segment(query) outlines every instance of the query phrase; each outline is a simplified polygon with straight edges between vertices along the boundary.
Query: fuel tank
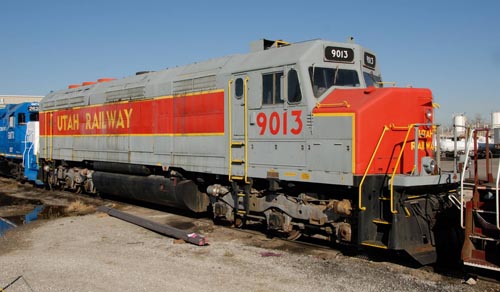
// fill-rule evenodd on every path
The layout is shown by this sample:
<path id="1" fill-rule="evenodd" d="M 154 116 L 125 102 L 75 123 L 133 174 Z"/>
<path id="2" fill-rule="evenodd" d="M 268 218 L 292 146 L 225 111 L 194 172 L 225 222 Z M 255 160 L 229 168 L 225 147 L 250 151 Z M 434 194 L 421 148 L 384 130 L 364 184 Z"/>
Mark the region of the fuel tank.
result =
<path id="1" fill-rule="evenodd" d="M 93 178 L 94 186 L 99 193 L 138 200 L 196 212 L 205 212 L 209 204 L 209 196 L 199 191 L 197 186 L 192 180 L 184 180 L 177 178 L 166 178 L 162 176 L 151 175 L 147 176 L 142 176 L 102 172 L 93 172 Z"/>

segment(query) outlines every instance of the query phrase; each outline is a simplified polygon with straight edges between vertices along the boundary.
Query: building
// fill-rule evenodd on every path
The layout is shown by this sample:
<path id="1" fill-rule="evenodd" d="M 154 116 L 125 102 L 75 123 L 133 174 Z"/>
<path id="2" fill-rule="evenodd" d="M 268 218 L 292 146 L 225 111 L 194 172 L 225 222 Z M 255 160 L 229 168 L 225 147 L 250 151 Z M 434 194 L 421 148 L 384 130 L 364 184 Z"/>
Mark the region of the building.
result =
<path id="1" fill-rule="evenodd" d="M 0 95 L 0 108 L 4 108 L 6 104 L 17 104 L 25 102 L 38 102 L 45 96 L 41 96 L 21 95 Z"/>

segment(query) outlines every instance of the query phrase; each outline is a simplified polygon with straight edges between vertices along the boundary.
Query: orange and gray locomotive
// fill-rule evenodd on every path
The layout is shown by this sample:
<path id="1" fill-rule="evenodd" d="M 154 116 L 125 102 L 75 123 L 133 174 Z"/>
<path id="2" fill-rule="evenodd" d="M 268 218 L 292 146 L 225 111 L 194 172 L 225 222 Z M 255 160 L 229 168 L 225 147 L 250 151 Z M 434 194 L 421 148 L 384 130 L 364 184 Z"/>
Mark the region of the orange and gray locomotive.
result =
<path id="1" fill-rule="evenodd" d="M 456 189 L 455 177 L 440 172 L 433 158 L 434 105 L 431 91 L 427 89 L 384 87 L 376 56 L 373 52 L 357 44 L 315 40 L 292 44 L 281 41 L 260 40 L 252 44 L 250 53 L 223 57 L 155 72 L 144 72 L 122 79 L 102 79 L 51 93 L 40 102 L 40 177 L 47 185 L 91 193 L 111 194 L 199 212 L 211 211 L 216 219 L 225 220 L 239 226 L 250 220 L 264 221 L 268 228 L 294 238 L 302 234 L 325 236 L 334 242 L 406 252 L 422 263 L 435 261 L 435 239 L 432 228 L 450 190 Z"/>

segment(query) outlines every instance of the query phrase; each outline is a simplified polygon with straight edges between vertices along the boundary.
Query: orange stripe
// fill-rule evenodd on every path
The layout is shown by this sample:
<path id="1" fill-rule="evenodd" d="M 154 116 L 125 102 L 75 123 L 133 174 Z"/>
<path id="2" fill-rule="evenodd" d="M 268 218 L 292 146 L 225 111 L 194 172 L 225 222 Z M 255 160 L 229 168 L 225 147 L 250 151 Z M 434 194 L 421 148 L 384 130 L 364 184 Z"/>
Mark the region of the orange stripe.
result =
<path id="1" fill-rule="evenodd" d="M 172 98 L 160 98 L 145 100 L 113 103 L 40 113 L 40 121 L 43 125 L 52 113 L 53 132 L 47 133 L 45 128 L 41 129 L 40 136 L 88 136 L 111 135 L 201 135 L 219 133 L 224 133 L 224 91 L 213 91 L 204 93 L 179 96 Z"/>

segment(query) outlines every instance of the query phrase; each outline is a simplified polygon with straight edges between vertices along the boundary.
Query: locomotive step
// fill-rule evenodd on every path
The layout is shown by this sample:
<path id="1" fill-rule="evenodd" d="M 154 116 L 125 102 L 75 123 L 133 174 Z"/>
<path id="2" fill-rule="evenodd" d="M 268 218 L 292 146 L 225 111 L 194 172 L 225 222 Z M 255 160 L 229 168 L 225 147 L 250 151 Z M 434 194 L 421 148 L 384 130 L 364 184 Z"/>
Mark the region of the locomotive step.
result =
<path id="1" fill-rule="evenodd" d="M 243 164 L 244 162 L 244 160 L 240 159 L 235 159 L 230 161 L 232 162 L 230 163 L 237 164 Z"/>
<path id="2" fill-rule="evenodd" d="M 500 238 L 495 238 L 487 237 L 479 235 L 471 234 L 473 235 L 469 235 L 469 238 L 474 239 L 483 240 L 485 241 L 500 242 Z"/>
<path id="3" fill-rule="evenodd" d="M 384 249 L 388 249 L 388 246 L 383 243 L 379 241 L 373 240 L 368 240 L 361 242 L 361 245 L 377 248 Z"/>
<path id="4" fill-rule="evenodd" d="M 480 209 L 474 209 L 473 211 L 475 212 L 489 214 L 494 214 L 498 213 L 496 211 L 492 211 Z"/>
<path id="5" fill-rule="evenodd" d="M 483 260 L 471 258 L 465 258 L 464 261 L 464 265 L 475 267 L 492 270 L 496 271 L 500 271 L 500 267 Z"/>
<path id="6" fill-rule="evenodd" d="M 243 142 L 231 142 L 231 146 L 234 147 L 240 147 L 245 145 L 245 143 Z"/>
<path id="7" fill-rule="evenodd" d="M 377 218 L 378 219 L 373 219 L 372 222 L 376 224 L 382 224 L 387 225 L 392 224 L 392 223 L 383 219 Z"/>

